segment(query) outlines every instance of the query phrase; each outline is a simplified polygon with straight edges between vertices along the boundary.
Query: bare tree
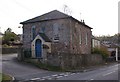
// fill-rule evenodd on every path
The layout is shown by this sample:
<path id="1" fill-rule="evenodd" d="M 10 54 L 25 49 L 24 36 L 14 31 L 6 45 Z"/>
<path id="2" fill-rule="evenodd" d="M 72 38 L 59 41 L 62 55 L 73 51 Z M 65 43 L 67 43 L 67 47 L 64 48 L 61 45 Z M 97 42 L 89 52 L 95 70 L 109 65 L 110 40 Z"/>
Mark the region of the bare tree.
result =
<path id="1" fill-rule="evenodd" d="M 69 14 L 67 15 L 71 15 L 72 11 L 71 10 L 67 5 L 63 5 L 63 9 L 64 13 Z"/>

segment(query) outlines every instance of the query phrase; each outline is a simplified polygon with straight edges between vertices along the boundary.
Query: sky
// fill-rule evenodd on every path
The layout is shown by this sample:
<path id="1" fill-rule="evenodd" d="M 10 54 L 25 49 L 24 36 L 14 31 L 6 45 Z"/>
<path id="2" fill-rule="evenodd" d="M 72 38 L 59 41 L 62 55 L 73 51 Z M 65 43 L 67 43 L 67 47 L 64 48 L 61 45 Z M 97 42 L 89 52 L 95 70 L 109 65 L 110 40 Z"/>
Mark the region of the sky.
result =
<path id="1" fill-rule="evenodd" d="M 93 28 L 92 30 L 92 34 L 96 36 L 107 35 L 113 35 L 117 33 L 118 33 L 118 4 L 119 0 L 0 0 L 0 30 L 3 34 L 7 28 L 11 28 L 13 32 L 14 32 L 17 34 L 22 34 L 22 28 L 17 28 L 23 26 L 19 23 L 24 21 L 35 17 L 51 11 L 54 10 L 58 10 L 62 12 L 64 12 L 64 5 L 67 5 L 67 7 L 71 12 L 71 16 L 79 20 L 84 20 L 87 25 Z"/>

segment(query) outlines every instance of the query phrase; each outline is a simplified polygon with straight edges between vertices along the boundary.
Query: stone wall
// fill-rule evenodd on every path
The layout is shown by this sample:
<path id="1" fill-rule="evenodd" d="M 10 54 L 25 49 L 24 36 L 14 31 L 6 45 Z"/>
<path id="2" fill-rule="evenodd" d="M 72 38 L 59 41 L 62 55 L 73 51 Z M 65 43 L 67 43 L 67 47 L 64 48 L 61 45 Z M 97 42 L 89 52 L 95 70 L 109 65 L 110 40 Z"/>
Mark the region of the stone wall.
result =
<path id="1" fill-rule="evenodd" d="M 17 53 L 18 52 L 18 48 L 15 47 L 11 48 L 7 48 L 3 47 L 2 50 L 2 54 L 6 54 Z"/>
<path id="2" fill-rule="evenodd" d="M 97 54 L 80 54 L 82 55 L 78 54 L 73 54 L 62 52 L 63 53 L 59 52 L 53 53 L 54 54 L 48 53 L 47 54 L 46 49 L 43 49 L 44 53 L 43 53 L 44 55 L 42 59 L 40 59 L 41 62 L 47 64 L 54 66 L 59 66 L 63 69 L 69 70 L 74 69 L 80 69 L 84 67 L 92 66 L 100 64 L 104 62 L 104 61 L 101 55 Z M 24 56 L 25 54 L 23 53 L 23 49 L 21 48 L 19 48 L 18 57 L 19 60 L 24 60 Z M 30 59 L 34 60 L 39 61 L 39 59 L 34 58 L 36 59 L 31 58 Z"/>
<path id="3" fill-rule="evenodd" d="M 71 29 L 70 35 L 71 35 L 70 41 L 71 45 L 70 43 L 71 49 L 70 51 L 74 54 L 91 54 L 91 39 L 92 33 L 91 29 L 86 26 L 81 24 L 78 22 L 74 20 L 71 20 L 70 30 Z"/>
<path id="4" fill-rule="evenodd" d="M 103 62 L 102 56 L 97 54 L 90 54 L 92 55 L 88 54 L 89 55 L 85 54 L 80 55 L 78 54 L 71 54 L 65 53 L 67 54 L 63 53 L 65 54 L 61 53 L 60 52 L 57 56 L 55 52 L 54 54 L 47 54 L 46 58 L 47 56 L 46 60 L 47 59 L 46 63 L 51 65 L 63 67 L 61 68 L 69 70 L 70 69 L 79 69 L 83 67 L 95 65 L 100 64 Z"/>
<path id="5" fill-rule="evenodd" d="M 71 54 L 91 54 L 91 29 L 70 18 L 68 18 L 64 19 L 52 20 L 39 22 L 26 24 L 23 25 L 23 48 L 26 49 L 31 49 L 31 45 L 32 39 L 31 40 L 32 34 L 31 28 L 34 26 L 35 26 L 35 32 L 36 36 L 39 32 L 45 33 L 49 38 L 52 42 L 50 43 L 52 44 L 51 49 L 52 53 L 55 53 L 56 51 L 67 52 L 71 52 Z M 54 38 L 57 33 L 59 37 L 59 41 L 56 43 L 54 40 Z M 55 27 L 56 28 L 58 28 L 57 31 L 54 32 Z M 87 44 L 85 43 L 86 41 L 86 33 L 87 35 Z M 82 40 L 80 44 L 80 34 L 81 36 L 81 40 Z"/>

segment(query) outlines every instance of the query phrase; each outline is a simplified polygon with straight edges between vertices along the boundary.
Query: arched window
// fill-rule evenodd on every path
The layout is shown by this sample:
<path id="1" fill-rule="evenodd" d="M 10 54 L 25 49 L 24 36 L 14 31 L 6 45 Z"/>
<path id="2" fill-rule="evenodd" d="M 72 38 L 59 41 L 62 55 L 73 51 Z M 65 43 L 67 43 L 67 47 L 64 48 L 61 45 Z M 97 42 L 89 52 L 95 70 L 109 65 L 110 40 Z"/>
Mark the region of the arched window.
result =
<path id="1" fill-rule="evenodd" d="M 53 26 L 54 39 L 54 41 L 59 41 L 59 26 L 56 22 Z"/>
<path id="2" fill-rule="evenodd" d="M 34 40 L 35 36 L 35 26 L 32 26 L 31 31 L 31 39 Z"/>
<path id="3" fill-rule="evenodd" d="M 79 33 L 79 44 L 82 44 L 82 33 Z"/>
<path id="4" fill-rule="evenodd" d="M 88 43 L 88 33 L 86 33 L 85 42 L 87 46 Z"/>
<path id="5" fill-rule="evenodd" d="M 42 33 L 46 32 L 45 31 L 45 27 L 42 27 L 41 30 Z"/>

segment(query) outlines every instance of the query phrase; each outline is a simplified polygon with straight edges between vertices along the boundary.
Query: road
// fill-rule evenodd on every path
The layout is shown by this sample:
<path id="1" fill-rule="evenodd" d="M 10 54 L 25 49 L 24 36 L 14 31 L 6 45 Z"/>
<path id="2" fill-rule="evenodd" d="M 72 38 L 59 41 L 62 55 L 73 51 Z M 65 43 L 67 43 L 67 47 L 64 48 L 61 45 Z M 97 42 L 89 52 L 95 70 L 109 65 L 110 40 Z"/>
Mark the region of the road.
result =
<path id="1" fill-rule="evenodd" d="M 89 81 L 98 80 L 118 80 L 118 65 L 119 65 L 118 63 L 112 64 L 111 65 L 98 68 L 91 71 L 83 72 L 75 72 L 77 73 L 69 72 L 54 72 L 43 70 L 29 64 L 21 63 L 16 60 L 17 54 L 8 54 L 10 55 L 6 55 L 2 56 L 2 69 L 3 73 L 9 74 L 13 76 L 18 80 L 26 81 L 29 80 L 85 80 Z"/>
<path id="2" fill-rule="evenodd" d="M 25 63 L 18 62 L 16 59 L 17 58 L 17 54 L 11 54 L 7 55 L 3 55 L 2 58 L 2 69 L 3 73 L 5 73 L 11 75 L 15 77 L 15 79 L 20 80 L 27 80 L 38 77 L 38 76 L 41 77 L 47 76 L 53 74 L 60 73 L 58 72 L 52 72 L 40 69 L 32 65 Z"/>
<path id="3" fill-rule="evenodd" d="M 68 77 L 63 77 L 58 80 L 118 80 L 118 64 L 117 64 L 115 65 L 114 65 L 107 67 L 97 69 L 92 71 L 81 73 L 75 73 L 71 75 Z"/>

